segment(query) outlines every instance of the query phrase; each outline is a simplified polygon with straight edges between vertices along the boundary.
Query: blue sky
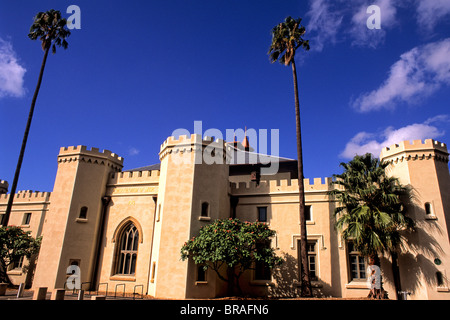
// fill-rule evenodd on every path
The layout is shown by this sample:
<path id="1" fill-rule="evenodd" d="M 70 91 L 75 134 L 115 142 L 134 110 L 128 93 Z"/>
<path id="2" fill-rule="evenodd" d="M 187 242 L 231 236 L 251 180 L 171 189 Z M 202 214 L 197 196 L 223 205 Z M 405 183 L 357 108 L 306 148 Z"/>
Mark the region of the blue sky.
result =
<path id="1" fill-rule="evenodd" d="M 450 58 L 450 1 L 382 0 L 238 1 L 234 0 L 162 1 L 87 1 L 81 0 L 61 1 L 4 0 L 0 5 L 0 115 L 3 137 L 0 147 L 0 179 L 12 181 L 30 105 L 43 55 L 40 44 L 27 38 L 27 34 L 35 13 L 55 8 L 68 18 L 67 7 L 73 4 L 81 8 L 81 29 L 72 29 L 68 50 L 61 49 L 49 57 L 37 103 L 18 188 L 45 191 L 52 191 L 57 167 L 56 158 L 60 147 L 78 145 L 110 150 L 125 158 L 124 170 L 157 163 L 160 144 L 179 127 L 194 131 L 194 121 L 202 121 L 203 129 L 216 128 L 225 133 L 226 129 L 280 129 L 280 156 L 296 158 L 294 102 L 291 68 L 269 62 L 267 53 L 271 40 L 270 30 L 287 16 L 302 17 L 311 48 L 310 52 L 298 52 L 296 60 L 298 69 L 303 138 L 305 176 L 309 178 L 330 176 L 340 172 L 339 163 L 348 160 L 356 153 L 372 152 L 378 155 L 381 148 L 403 140 L 432 138 L 449 144 Z M 381 16 L 381 29 L 368 29 L 366 23 L 371 14 L 366 12 L 368 5 L 379 5 Z"/>

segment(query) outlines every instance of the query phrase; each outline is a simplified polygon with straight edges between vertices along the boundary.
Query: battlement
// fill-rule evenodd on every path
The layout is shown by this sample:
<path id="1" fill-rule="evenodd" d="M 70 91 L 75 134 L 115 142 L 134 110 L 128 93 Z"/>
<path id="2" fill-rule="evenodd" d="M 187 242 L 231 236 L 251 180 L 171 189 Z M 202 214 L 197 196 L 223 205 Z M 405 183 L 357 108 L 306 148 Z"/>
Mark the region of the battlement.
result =
<path id="1" fill-rule="evenodd" d="M 391 157 L 404 152 L 410 152 L 414 153 L 414 152 L 427 154 L 427 152 L 434 151 L 438 151 L 445 154 L 443 155 L 448 155 L 447 147 L 445 143 L 442 143 L 432 139 L 426 139 L 423 143 L 422 140 L 415 140 L 411 142 L 409 141 L 403 141 L 397 144 L 392 145 L 388 147 L 383 148 L 380 154 L 380 159 L 385 159 L 383 158 Z"/>
<path id="2" fill-rule="evenodd" d="M 168 154 L 175 153 L 183 154 L 186 152 L 201 152 L 205 151 L 209 149 L 208 153 L 212 154 L 213 150 L 215 155 L 222 156 L 225 162 L 228 156 L 227 153 L 231 151 L 230 145 L 229 147 L 223 139 L 215 139 L 212 137 L 206 137 L 202 138 L 202 136 L 198 134 L 193 134 L 189 136 L 185 135 L 180 135 L 177 140 L 173 135 L 169 137 L 161 144 L 159 156 L 161 161 Z"/>
<path id="3" fill-rule="evenodd" d="M 223 146 L 227 143 L 222 139 L 213 139 L 213 137 L 207 137 L 201 138 L 203 137 L 199 134 L 191 134 L 190 136 L 184 135 L 180 135 L 177 140 L 173 135 L 169 137 L 161 144 L 160 151 L 164 150 L 166 147 L 170 146 L 183 145 L 202 144 L 209 145 L 212 143 L 222 146 Z"/>
<path id="4" fill-rule="evenodd" d="M 150 171 L 137 171 L 115 172 L 111 173 L 108 182 L 109 185 L 124 184 L 129 184 L 152 183 L 159 182 L 160 170 L 152 170 Z"/>
<path id="5" fill-rule="evenodd" d="M 14 196 L 14 203 L 21 202 L 21 200 L 23 201 L 32 202 L 36 201 L 37 202 L 48 201 L 51 194 L 51 192 L 41 192 L 37 191 L 33 192 L 32 190 L 21 190 L 23 191 L 18 191 Z M 9 194 L 1 194 L 0 197 L 0 201 L 9 199 Z"/>
<path id="6" fill-rule="evenodd" d="M 100 152 L 99 148 L 92 147 L 90 150 L 84 145 L 79 145 L 77 146 L 61 147 L 58 157 L 68 157 L 76 155 L 86 155 L 95 157 L 100 158 L 107 159 L 123 166 L 123 158 L 112 152 L 108 150 L 104 150 Z"/>
<path id="7" fill-rule="evenodd" d="M 263 181 L 258 185 L 254 182 L 247 183 L 245 182 L 234 183 L 230 183 L 230 191 L 232 195 L 255 194 L 284 193 L 298 193 L 298 179 L 282 179 L 280 180 L 275 180 Z M 321 178 L 314 178 L 312 183 L 310 183 L 310 179 L 304 179 L 304 183 L 305 193 L 318 191 L 325 192 L 333 189 L 331 183 L 333 178 L 327 177 L 323 179 Z"/>

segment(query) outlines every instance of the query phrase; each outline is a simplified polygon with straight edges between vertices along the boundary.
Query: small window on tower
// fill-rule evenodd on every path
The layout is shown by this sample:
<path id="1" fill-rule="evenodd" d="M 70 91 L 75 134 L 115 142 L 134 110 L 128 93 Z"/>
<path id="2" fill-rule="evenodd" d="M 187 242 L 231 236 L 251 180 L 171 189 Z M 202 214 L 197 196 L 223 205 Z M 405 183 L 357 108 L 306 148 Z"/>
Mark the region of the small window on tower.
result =
<path id="1" fill-rule="evenodd" d="M 258 207 L 258 222 L 267 222 L 267 207 Z"/>
<path id="2" fill-rule="evenodd" d="M 32 213 L 25 213 L 23 218 L 22 225 L 29 225 L 31 220 L 31 217 Z"/>
<path id="3" fill-rule="evenodd" d="M 427 201 L 424 205 L 424 207 L 426 215 L 426 219 L 432 220 L 436 219 L 435 213 L 434 213 L 432 204 L 428 202 Z"/>
<path id="4" fill-rule="evenodd" d="M 88 208 L 85 206 L 80 209 L 79 219 L 87 219 L 87 214 Z"/>
<path id="5" fill-rule="evenodd" d="M 201 216 L 204 217 L 208 217 L 209 215 L 209 203 L 207 202 L 203 202 L 201 208 Z"/>
<path id="6" fill-rule="evenodd" d="M 425 211 L 427 215 L 431 215 L 432 214 L 432 210 L 431 205 L 430 203 L 425 203 Z"/>

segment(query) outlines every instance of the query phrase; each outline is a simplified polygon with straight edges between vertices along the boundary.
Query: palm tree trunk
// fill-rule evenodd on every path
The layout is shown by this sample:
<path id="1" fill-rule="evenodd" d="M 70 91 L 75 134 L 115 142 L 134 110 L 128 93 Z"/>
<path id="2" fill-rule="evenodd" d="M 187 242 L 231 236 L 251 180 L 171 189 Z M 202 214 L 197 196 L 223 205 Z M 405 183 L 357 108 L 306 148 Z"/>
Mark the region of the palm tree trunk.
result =
<path id="1" fill-rule="evenodd" d="M 402 289 L 401 290 L 400 276 L 398 262 L 398 254 L 395 252 L 391 252 L 392 264 L 393 277 L 395 290 L 395 296 L 398 301 L 401 297 L 399 294 L 399 293 Z"/>
<path id="2" fill-rule="evenodd" d="M 296 67 L 294 59 L 291 61 L 292 67 L 295 97 L 296 132 L 297 138 L 298 171 L 299 199 L 300 232 L 300 244 L 301 248 L 300 252 L 301 258 L 300 256 L 301 265 L 300 270 L 301 292 L 301 296 L 306 297 L 312 296 L 311 282 L 310 282 L 308 261 L 307 256 L 307 235 L 305 215 L 305 204 L 304 185 L 303 162 L 302 149 L 301 128 L 298 87 Z"/>
<path id="3" fill-rule="evenodd" d="M 35 105 L 40 88 L 47 58 L 50 47 L 50 45 L 48 45 L 45 50 L 37 85 L 33 96 L 30 109 L 25 131 L 19 156 L 15 173 L 7 205 L 6 211 L 3 217 L 2 221 L 2 225 L 4 226 L 8 225 L 10 215 L 14 197 L 16 191 L 17 185 L 25 150 L 29 132 L 34 111 Z"/>

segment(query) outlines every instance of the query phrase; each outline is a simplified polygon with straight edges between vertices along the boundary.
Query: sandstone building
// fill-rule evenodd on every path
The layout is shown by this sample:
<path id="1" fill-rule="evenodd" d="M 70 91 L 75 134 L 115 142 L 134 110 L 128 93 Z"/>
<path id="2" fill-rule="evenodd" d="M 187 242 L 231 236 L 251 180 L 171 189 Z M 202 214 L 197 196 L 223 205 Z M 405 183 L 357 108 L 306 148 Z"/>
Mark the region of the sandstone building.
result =
<path id="1" fill-rule="evenodd" d="M 217 297 L 226 293 L 226 284 L 211 271 L 202 272 L 193 262 L 180 260 L 180 249 L 184 242 L 197 234 L 200 227 L 217 219 L 236 217 L 242 220 L 267 222 L 277 233 L 271 244 L 284 259 L 283 265 L 268 274 L 251 270 L 246 272 L 240 281 L 244 293 L 266 296 L 292 296 L 298 294 L 298 251 L 299 247 L 298 184 L 295 160 L 283 158 L 271 159 L 279 161 L 278 174 L 269 176 L 260 174 L 264 155 L 253 154 L 246 144 L 224 142 L 194 134 L 190 136 L 170 137 L 160 146 L 160 164 L 123 171 L 123 158 L 109 151 L 81 146 L 61 148 L 57 158 L 58 168 L 52 192 L 21 191 L 16 193 L 9 224 L 19 226 L 37 236 L 44 236 L 39 256 L 33 262 L 18 260 L 8 272 L 13 283 L 25 282 L 32 287 L 64 288 L 68 275 L 68 266 L 79 266 L 82 287 L 112 291 L 119 285 L 128 292 L 141 291 L 155 297 L 180 299 Z M 418 229 L 409 239 L 409 248 L 399 256 L 401 290 L 411 292 L 411 299 L 450 299 L 449 283 L 450 271 L 450 182 L 446 144 L 431 140 L 405 142 L 382 149 L 380 158 L 389 162 L 388 173 L 399 177 L 402 183 L 412 185 L 418 194 L 408 211 L 417 223 Z M 368 293 L 365 271 L 367 262 L 345 242 L 334 228 L 334 208 L 338 205 L 327 196 L 332 178 L 305 179 L 307 218 L 308 254 L 315 295 L 342 297 L 365 297 Z M 384 287 L 391 298 L 395 298 L 391 261 L 386 257 L 381 259 Z M 9 195 L 7 182 L 0 182 L 0 214 L 4 213 Z M 206 163 L 205 154 L 217 159 L 234 159 L 229 163 Z"/>

